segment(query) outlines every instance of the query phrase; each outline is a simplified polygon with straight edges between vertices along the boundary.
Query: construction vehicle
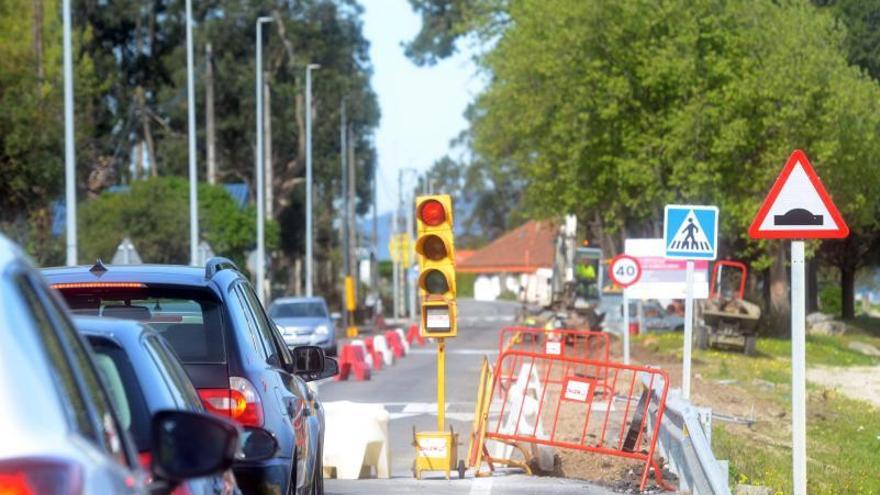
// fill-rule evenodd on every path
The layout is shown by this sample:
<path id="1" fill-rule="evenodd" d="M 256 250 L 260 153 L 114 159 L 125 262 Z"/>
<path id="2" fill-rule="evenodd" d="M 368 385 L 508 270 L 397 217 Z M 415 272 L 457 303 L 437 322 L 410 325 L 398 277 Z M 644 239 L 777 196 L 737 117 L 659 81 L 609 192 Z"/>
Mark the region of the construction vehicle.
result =
<path id="1" fill-rule="evenodd" d="M 573 215 L 567 215 L 556 237 L 553 273 L 551 280 L 551 297 L 549 309 L 557 314 L 567 314 L 571 324 L 595 330 L 600 329 L 604 316 L 598 311 L 601 302 L 605 268 L 601 249 L 581 246 L 577 246 L 577 218 Z"/>
<path id="2" fill-rule="evenodd" d="M 748 270 L 745 264 L 735 261 L 721 260 L 714 264 L 710 286 L 709 298 L 701 305 L 702 321 L 697 333 L 697 344 L 699 348 L 706 349 L 710 347 L 739 350 L 750 356 L 756 353 L 757 328 L 761 315 L 761 307 L 744 299 Z M 735 281 L 737 270 L 739 274 L 738 284 L 729 282 Z"/>

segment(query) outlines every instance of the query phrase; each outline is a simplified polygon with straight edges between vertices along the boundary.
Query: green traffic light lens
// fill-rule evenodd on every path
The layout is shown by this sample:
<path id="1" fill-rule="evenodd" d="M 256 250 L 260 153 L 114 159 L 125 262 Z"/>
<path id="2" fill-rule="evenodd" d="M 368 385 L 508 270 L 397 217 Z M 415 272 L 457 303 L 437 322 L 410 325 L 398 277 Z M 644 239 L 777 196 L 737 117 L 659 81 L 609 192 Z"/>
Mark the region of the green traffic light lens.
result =
<path id="1" fill-rule="evenodd" d="M 445 244 L 441 238 L 435 235 L 429 235 L 424 239 L 422 246 L 422 252 L 427 258 L 433 261 L 439 261 L 446 257 L 448 254 Z"/>
<path id="2" fill-rule="evenodd" d="M 432 270 L 425 276 L 425 290 L 430 294 L 443 294 L 449 291 L 449 284 L 444 274 L 437 270 Z"/>

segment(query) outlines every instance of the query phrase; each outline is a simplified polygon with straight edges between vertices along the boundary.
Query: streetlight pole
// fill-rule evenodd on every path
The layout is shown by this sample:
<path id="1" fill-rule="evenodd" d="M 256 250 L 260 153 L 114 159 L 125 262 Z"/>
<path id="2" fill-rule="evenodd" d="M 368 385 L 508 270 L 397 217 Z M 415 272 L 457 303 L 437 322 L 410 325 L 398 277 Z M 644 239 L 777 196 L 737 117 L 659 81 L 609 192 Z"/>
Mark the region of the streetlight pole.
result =
<path id="1" fill-rule="evenodd" d="M 74 111 L 73 88 L 73 74 L 71 24 L 71 0 L 63 0 L 63 53 L 64 87 L 65 146 L 65 181 L 66 203 L 66 265 L 71 266 L 77 265 L 77 236 L 76 203 L 75 147 L 75 139 L 73 115 Z"/>
<path id="2" fill-rule="evenodd" d="M 313 184 L 312 157 L 312 88 L 311 71 L 320 68 L 320 64 L 308 64 L 306 68 L 306 93 L 305 97 L 306 115 L 306 230 L 306 296 L 310 298 L 313 294 L 313 217 L 312 211 L 313 201 L 312 182 Z"/>
<path id="3" fill-rule="evenodd" d="M 191 0 L 186 0 L 186 37 L 187 71 L 188 141 L 189 177 L 190 234 L 190 265 L 196 265 L 198 261 L 198 224 L 197 191 L 196 146 L 194 77 L 193 59 L 192 18 L 192 11 Z"/>
<path id="4" fill-rule="evenodd" d="M 264 286 L 265 282 L 265 235 L 264 231 L 265 223 L 264 179 L 263 136 L 263 107 L 262 54 L 262 24 L 274 21 L 273 17 L 266 16 L 257 18 L 256 25 L 256 145 L 256 161 L 255 165 L 256 173 L 257 229 L 256 278 L 256 289 L 257 295 L 261 302 L 265 302 Z"/>

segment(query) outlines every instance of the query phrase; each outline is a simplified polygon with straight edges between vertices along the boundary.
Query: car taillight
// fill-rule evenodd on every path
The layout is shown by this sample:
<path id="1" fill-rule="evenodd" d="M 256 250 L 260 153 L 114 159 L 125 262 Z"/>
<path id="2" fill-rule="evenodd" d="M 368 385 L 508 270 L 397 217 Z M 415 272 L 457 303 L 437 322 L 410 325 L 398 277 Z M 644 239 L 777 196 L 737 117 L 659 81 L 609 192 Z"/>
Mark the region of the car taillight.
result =
<path id="1" fill-rule="evenodd" d="M 264 419 L 263 411 L 260 397 L 255 388 L 247 379 L 233 376 L 229 380 L 229 389 L 199 389 L 198 393 L 207 411 L 231 418 L 244 426 L 262 427 Z"/>
<path id="2" fill-rule="evenodd" d="M 81 483 L 79 467 L 74 464 L 52 459 L 32 459 L 28 458 L 0 461 L 0 494 L 5 495 L 77 495 L 81 493 Z"/>

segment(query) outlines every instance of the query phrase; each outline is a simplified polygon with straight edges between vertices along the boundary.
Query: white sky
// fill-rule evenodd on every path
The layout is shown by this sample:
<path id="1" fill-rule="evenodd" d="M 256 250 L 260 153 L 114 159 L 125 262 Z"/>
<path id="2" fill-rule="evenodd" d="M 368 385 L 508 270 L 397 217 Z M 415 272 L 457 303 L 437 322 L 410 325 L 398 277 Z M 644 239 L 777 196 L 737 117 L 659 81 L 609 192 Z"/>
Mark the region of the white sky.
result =
<path id="1" fill-rule="evenodd" d="M 375 137 L 379 163 L 378 186 L 379 212 L 387 212 L 397 203 L 397 177 L 399 168 L 415 168 L 422 172 L 448 151 L 450 141 L 468 126 L 462 114 L 482 86 L 469 54 L 460 53 L 434 66 L 422 68 L 416 66 L 405 57 L 401 43 L 412 39 L 420 28 L 420 18 L 411 9 L 407 0 L 361 0 L 365 8 L 364 33 L 371 44 L 370 55 L 374 68 L 372 84 L 378 96 L 382 117 Z M 412 174 L 408 174 L 408 180 L 413 181 Z"/>

